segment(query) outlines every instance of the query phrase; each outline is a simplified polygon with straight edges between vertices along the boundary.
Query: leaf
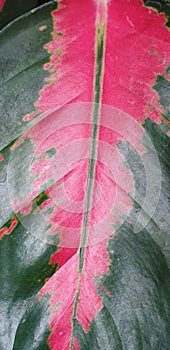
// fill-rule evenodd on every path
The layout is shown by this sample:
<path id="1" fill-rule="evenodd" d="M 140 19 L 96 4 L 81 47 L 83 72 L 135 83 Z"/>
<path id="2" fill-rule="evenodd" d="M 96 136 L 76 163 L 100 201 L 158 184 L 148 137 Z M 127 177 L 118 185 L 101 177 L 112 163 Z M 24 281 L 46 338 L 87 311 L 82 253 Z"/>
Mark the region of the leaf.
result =
<path id="1" fill-rule="evenodd" d="M 24 123 L 22 120 L 23 116 L 33 110 L 35 101 L 38 97 L 38 92 L 43 86 L 43 80 L 48 75 L 43 69 L 44 62 L 48 61 L 48 53 L 43 48 L 44 44 L 50 39 L 50 33 L 52 29 L 52 25 L 50 13 L 57 4 L 53 1 L 50 5 L 46 5 L 42 8 L 37 10 L 33 13 L 27 13 L 17 21 L 1 31 L 1 45 L 0 64 L 1 62 L 0 92 L 1 118 L 3 118 L 3 123 L 1 128 L 0 137 L 1 142 L 0 145 L 1 148 L 6 146 L 13 140 L 22 133 Z M 46 27 L 42 36 L 41 28 L 44 24 Z M 39 78 L 37 79 L 34 73 L 35 68 Z M 24 78 L 28 71 L 29 79 Z M 12 56 L 9 55 L 10 50 L 12 50 Z M 48 11 L 46 6 L 48 6 Z"/>
<path id="2" fill-rule="evenodd" d="M 0 3 L 0 29 L 4 27 L 6 25 L 11 21 L 22 14 L 36 7 L 37 5 L 37 0 L 33 0 L 26 2 L 27 1 L 17 0 L 12 0 L 14 1 L 8 0 L 1 0 Z"/>
<path id="3" fill-rule="evenodd" d="M 2 347 L 29 349 L 92 349 L 169 349 L 169 285 L 170 281 L 169 240 L 168 234 L 169 218 L 168 212 L 169 156 L 168 120 L 169 116 L 169 62 L 170 56 L 169 33 L 164 16 L 149 8 L 145 8 L 141 1 L 89 1 L 63 0 L 52 13 L 53 23 L 52 39 L 49 38 L 50 26 L 50 13 L 54 7 L 54 2 L 39 9 L 33 14 L 25 15 L 1 33 L 1 84 L 3 112 L 3 124 L 1 162 L 4 179 L 2 187 L 5 206 L 2 211 L 1 248 L 7 259 L 2 259 L 2 277 L 7 276 L 2 297 L 2 312 L 6 329 L 2 331 L 6 338 L 0 342 Z M 11 312 L 10 317 L 6 318 L 8 307 Z M 9 60 L 9 47 L 13 60 Z M 48 62 L 47 51 L 51 58 Z M 51 334 L 47 331 L 48 324 Z M 13 328 L 9 333 L 11 323 Z"/>
<path id="4" fill-rule="evenodd" d="M 169 22 L 170 10 L 170 4 L 169 0 L 158 1 L 148 0 L 144 0 L 145 5 L 151 7 L 155 8 L 160 14 L 161 12 L 166 14 L 168 20 L 167 22 L 167 26 L 169 26 Z"/>
<path id="5" fill-rule="evenodd" d="M 5 1 L 6 0 L 1 0 L 0 5 L 0 10 L 2 11 Z"/>
<path id="6" fill-rule="evenodd" d="M 47 2 L 49 2 L 49 0 L 31 0 L 27 1 L 19 0 L 0 0 L 0 29 L 7 25 L 9 23 L 16 18 L 30 10 L 34 11 L 35 8 Z"/>

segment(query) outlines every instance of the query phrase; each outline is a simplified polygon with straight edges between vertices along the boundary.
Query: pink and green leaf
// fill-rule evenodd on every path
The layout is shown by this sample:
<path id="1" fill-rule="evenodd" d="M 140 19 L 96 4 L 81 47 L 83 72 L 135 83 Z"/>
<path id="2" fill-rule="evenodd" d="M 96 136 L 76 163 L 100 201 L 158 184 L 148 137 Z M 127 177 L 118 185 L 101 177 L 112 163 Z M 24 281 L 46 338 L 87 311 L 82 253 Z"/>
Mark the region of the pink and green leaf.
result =
<path id="1" fill-rule="evenodd" d="M 1 295 L 3 321 L 1 347 L 5 349 L 53 349 L 169 349 L 169 318 L 170 302 L 169 298 L 170 272 L 168 227 L 169 141 L 168 134 L 169 104 L 169 88 L 170 36 L 165 16 L 146 6 L 139 0 L 82 1 L 64 0 L 41 7 L 34 12 L 25 15 L 2 31 L 0 60 L 2 64 L 1 84 L 2 126 L 1 146 L 2 186 L 2 205 L 1 210 L 2 222 L 0 247 L 1 251 L 1 274 L 4 288 Z M 155 173 L 161 176 L 160 192 L 153 211 L 145 201 L 149 179 L 145 166 L 148 158 L 151 162 L 149 177 L 155 182 Z M 136 233 L 135 226 L 141 217 L 146 224 Z M 149 199 L 152 203 L 156 195 L 153 188 Z"/>

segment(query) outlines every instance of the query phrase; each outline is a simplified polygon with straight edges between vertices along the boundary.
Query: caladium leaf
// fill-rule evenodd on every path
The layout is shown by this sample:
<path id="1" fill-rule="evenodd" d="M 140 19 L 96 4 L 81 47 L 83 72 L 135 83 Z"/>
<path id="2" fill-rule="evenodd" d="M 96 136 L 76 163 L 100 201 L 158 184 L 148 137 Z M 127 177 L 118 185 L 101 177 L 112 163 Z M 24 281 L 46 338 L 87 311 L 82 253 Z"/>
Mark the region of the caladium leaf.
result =
<path id="1" fill-rule="evenodd" d="M 168 225 L 169 145 L 168 133 L 169 105 L 168 92 L 169 86 L 170 36 L 164 15 L 144 6 L 141 0 L 89 1 L 63 0 L 57 5 L 53 2 L 19 19 L 1 33 L 1 89 L 2 119 L 1 152 L 2 176 L 2 223 L 0 244 L 2 260 L 1 270 L 3 285 L 1 300 L 3 322 L 1 347 L 11 349 L 128 349 L 169 349 L 170 302 L 169 297 L 170 273 Z M 52 18 L 53 22 L 52 38 L 50 36 Z"/>

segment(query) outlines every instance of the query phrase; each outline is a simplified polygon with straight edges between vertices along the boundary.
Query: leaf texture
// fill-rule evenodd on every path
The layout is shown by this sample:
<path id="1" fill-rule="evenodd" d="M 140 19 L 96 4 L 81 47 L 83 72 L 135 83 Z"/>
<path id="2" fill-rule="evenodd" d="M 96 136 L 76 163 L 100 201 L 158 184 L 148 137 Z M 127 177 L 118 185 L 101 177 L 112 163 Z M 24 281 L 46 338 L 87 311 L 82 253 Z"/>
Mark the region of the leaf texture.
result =
<path id="1" fill-rule="evenodd" d="M 1 159 L 3 180 L 2 187 L 3 200 L 2 213 L 2 227 L 0 231 L 2 254 L 7 254 L 6 273 L 2 272 L 2 277 L 7 276 L 2 297 L 3 316 L 7 330 L 3 330 L 9 349 L 49 349 L 161 349 L 169 349 L 169 334 L 168 330 L 170 305 L 169 292 L 170 275 L 169 270 L 169 197 L 168 193 L 169 175 L 169 99 L 168 95 L 170 54 L 169 33 L 165 16 L 146 6 L 139 0 L 92 1 L 60 0 L 55 8 L 55 1 L 24 16 L 1 32 L 1 56 L 2 68 L 1 81 L 3 122 Z M 9 46 L 13 52 L 13 60 L 8 59 Z M 51 15 L 53 20 L 53 28 L 50 41 L 51 22 Z M 19 310 L 16 323 L 14 319 L 15 310 Z M 11 313 L 6 320 L 7 306 Z M 1 345 L 4 350 L 6 344 L 2 340 Z M 12 323 L 12 328 L 11 336 L 8 329 Z M 15 40 L 16 46 L 10 46 Z M 29 336 L 24 337 L 30 329 Z M 19 49 L 22 55 L 17 55 Z"/>

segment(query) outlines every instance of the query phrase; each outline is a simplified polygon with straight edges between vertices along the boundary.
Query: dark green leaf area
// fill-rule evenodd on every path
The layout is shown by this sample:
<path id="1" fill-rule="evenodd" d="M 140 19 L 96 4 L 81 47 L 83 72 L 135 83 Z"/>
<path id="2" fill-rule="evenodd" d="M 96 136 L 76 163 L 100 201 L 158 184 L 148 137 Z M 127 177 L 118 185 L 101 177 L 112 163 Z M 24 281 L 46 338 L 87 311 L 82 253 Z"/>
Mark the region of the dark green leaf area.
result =
<path id="1" fill-rule="evenodd" d="M 170 238 L 169 234 L 170 220 L 169 211 L 170 195 L 169 191 L 170 185 L 170 138 L 161 130 L 160 126 L 156 124 L 149 119 L 147 119 L 144 124 L 145 136 L 143 140 L 149 140 L 148 145 L 152 145 L 152 151 L 147 149 L 143 154 L 138 153 L 137 151 L 130 148 L 128 144 L 120 144 L 119 148 L 124 156 L 129 167 L 132 171 L 135 185 L 135 195 L 133 199 L 134 204 L 134 208 L 131 212 L 128 218 L 134 227 L 140 213 L 149 220 L 146 229 L 160 247 L 167 260 L 169 268 L 170 266 Z M 144 162 L 147 157 L 150 153 L 149 174 L 149 179 L 160 182 L 158 187 L 161 193 L 157 193 L 157 186 L 151 190 L 147 185 L 146 170 L 148 170 Z M 151 207 L 153 206 L 152 216 L 150 217 L 148 212 L 144 208 L 143 204 L 146 195 L 150 190 L 150 195 L 148 200 Z M 157 195 L 157 202 L 153 205 L 153 200 Z M 157 159 L 157 163 L 155 167 L 155 157 Z M 160 179 L 155 170 L 156 170 L 160 175 Z M 144 146 L 146 146 L 144 141 L 143 142 Z"/>
<path id="2" fill-rule="evenodd" d="M 166 79 L 166 75 L 158 75 L 157 80 L 156 78 L 156 83 L 153 88 L 158 92 L 159 96 L 159 102 L 164 108 L 164 113 L 163 113 L 167 120 L 168 119 L 170 122 L 170 80 Z M 169 72 L 169 69 L 168 70 Z"/>
<path id="3" fill-rule="evenodd" d="M 46 279 L 53 275 L 56 270 L 56 266 L 50 265 L 49 262 L 51 255 L 56 251 L 56 247 L 45 243 L 37 239 L 32 235 L 25 231 L 22 225 L 18 224 L 11 234 L 3 237 L 0 243 L 0 263 L 1 267 L 0 274 L 1 285 L 0 292 L 0 313 L 1 317 L 0 330 L 0 350 L 12 349 L 33 350 L 43 350 L 48 349 L 46 343 L 48 336 L 48 323 L 49 313 L 47 300 L 38 300 L 37 293 L 44 284 Z"/>
<path id="4" fill-rule="evenodd" d="M 92 322 L 89 333 L 84 332 L 80 324 L 78 322 L 76 325 L 76 335 L 80 343 L 80 350 L 90 350 L 88 349 L 99 350 L 103 349 L 112 350 L 116 349 L 118 350 L 122 350 L 122 343 L 115 322 L 114 323 L 111 313 L 106 309 L 108 308 L 104 307 L 103 308 L 98 314 L 94 321 Z"/>
<path id="5" fill-rule="evenodd" d="M 31 0 L 27 1 L 19 0 L 6 0 L 2 10 L 0 12 L 0 29 L 1 29 L 8 24 L 13 20 L 25 13 L 35 8 L 44 4 L 45 3 L 50 2 L 50 0 Z"/>
<path id="6" fill-rule="evenodd" d="M 6 0 L 2 10 L 0 13 L 0 29 L 2 28 L 14 19 L 21 15 L 22 14 L 36 7 L 38 1 L 36 0 L 22 1 L 24 0 Z"/>
<path id="7" fill-rule="evenodd" d="M 0 117 L 2 121 L 0 135 L 0 149 L 8 145 L 12 140 L 16 138 L 22 133 L 26 126 L 26 122 L 23 122 L 23 117 L 31 112 L 35 111 L 34 103 L 38 100 L 39 92 L 42 88 L 44 84 L 44 79 L 50 74 L 42 68 L 48 60 L 48 53 L 43 46 L 51 40 L 52 22 L 51 11 L 56 8 L 56 2 L 53 1 L 48 4 L 36 9 L 34 13 L 28 13 L 24 15 L 18 20 L 13 22 L 1 31 L 0 36 Z M 40 30 L 43 25 L 43 32 Z"/>
<path id="8" fill-rule="evenodd" d="M 13 350 L 20 350 L 18 349 L 27 350 L 29 349 L 34 350 L 46 350 L 50 349 L 48 345 L 48 339 L 50 334 L 49 327 L 49 321 L 50 313 L 48 307 L 48 298 L 42 301 L 38 301 L 34 298 L 33 302 L 28 307 L 28 308 L 23 316 L 17 329 L 14 343 Z"/>
<path id="9" fill-rule="evenodd" d="M 159 159 L 161 172 L 161 191 L 159 195 L 159 200 L 155 209 L 154 215 L 151 219 L 150 225 L 148 228 L 149 232 L 153 234 L 154 239 L 156 239 L 156 232 L 161 231 L 161 240 L 157 241 L 164 253 L 168 262 L 170 268 L 170 237 L 169 233 L 170 223 L 169 207 L 170 201 L 170 194 L 169 190 L 170 186 L 170 139 L 161 129 L 158 125 L 154 123 L 147 119 L 144 126 L 148 136 L 155 147 L 155 151 Z"/>
<path id="10" fill-rule="evenodd" d="M 8 163 L 10 155 L 10 146 L 12 145 L 9 145 L 9 146 L 3 149 L 0 153 L 2 155 L 3 159 L 4 160 L 0 162 L 0 189 L 1 193 L 0 208 L 0 227 L 1 227 L 12 217 L 13 213 L 12 206 L 11 208 L 10 202 L 8 189 L 7 184 L 7 171 Z"/>

